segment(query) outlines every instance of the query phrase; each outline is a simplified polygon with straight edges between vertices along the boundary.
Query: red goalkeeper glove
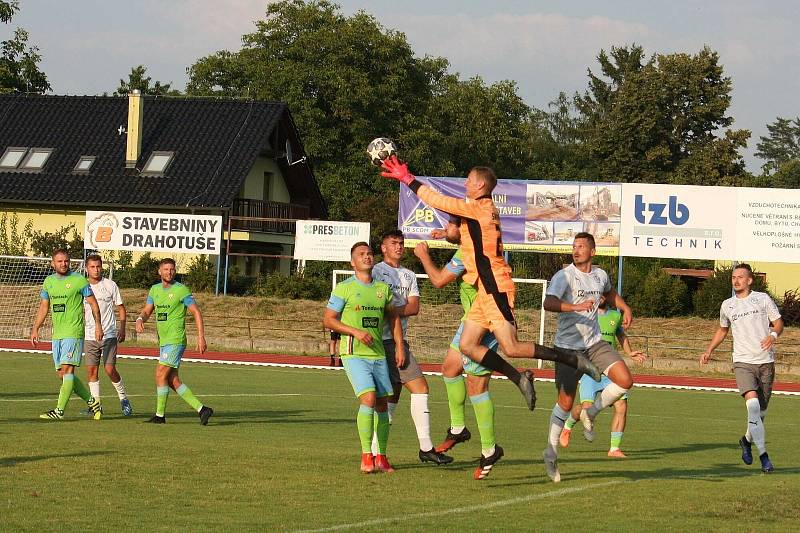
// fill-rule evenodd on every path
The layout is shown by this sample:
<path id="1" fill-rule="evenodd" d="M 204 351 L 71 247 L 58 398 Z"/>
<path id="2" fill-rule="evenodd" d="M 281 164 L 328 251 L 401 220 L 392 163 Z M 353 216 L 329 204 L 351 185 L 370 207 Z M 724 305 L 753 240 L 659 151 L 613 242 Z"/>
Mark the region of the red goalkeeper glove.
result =
<path id="1" fill-rule="evenodd" d="M 385 170 L 380 174 L 387 178 L 393 179 L 405 184 L 408 185 L 416 178 L 409 171 L 406 163 L 399 161 L 395 155 L 393 155 L 383 160 L 381 167 Z"/>

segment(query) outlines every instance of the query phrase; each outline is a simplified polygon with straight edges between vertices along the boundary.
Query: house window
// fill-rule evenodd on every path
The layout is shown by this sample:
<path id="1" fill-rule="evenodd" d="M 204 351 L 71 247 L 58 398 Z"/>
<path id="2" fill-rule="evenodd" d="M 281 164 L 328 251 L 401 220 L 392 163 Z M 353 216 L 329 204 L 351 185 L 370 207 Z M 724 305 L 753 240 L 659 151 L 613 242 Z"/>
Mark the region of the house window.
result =
<path id="1" fill-rule="evenodd" d="M 44 166 L 49 158 L 54 149 L 51 148 L 31 148 L 20 167 L 21 169 L 30 170 L 41 170 Z"/>
<path id="2" fill-rule="evenodd" d="M 154 151 L 150 156 L 145 165 L 142 171 L 142 174 L 148 174 L 163 175 L 166 169 L 174 157 L 174 152 Z"/>
<path id="3" fill-rule="evenodd" d="M 16 147 L 8 147 L 0 160 L 0 168 L 5 169 L 16 169 L 27 152 L 28 148 Z"/>
<path id="4" fill-rule="evenodd" d="M 93 165 L 96 159 L 96 156 L 80 156 L 79 160 L 73 170 L 75 172 L 89 172 Z"/>

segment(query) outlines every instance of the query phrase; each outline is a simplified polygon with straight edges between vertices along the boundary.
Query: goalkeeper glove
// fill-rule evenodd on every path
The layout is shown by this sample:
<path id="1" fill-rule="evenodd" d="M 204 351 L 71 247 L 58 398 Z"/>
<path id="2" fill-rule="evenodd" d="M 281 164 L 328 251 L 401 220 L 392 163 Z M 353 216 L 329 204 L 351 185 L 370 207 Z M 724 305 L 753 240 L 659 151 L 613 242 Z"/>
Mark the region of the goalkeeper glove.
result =
<path id="1" fill-rule="evenodd" d="M 406 163 L 400 162 L 394 154 L 388 158 L 384 159 L 381 166 L 385 170 L 380 174 L 385 177 L 396 180 L 408 186 L 416 178 L 409 171 Z"/>

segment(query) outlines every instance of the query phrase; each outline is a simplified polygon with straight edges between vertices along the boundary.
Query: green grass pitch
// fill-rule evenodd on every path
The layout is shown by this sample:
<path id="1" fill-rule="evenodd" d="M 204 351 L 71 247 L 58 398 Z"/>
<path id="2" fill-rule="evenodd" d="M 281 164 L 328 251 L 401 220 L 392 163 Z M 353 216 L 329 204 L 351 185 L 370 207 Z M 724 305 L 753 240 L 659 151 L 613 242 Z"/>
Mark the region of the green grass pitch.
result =
<path id="1" fill-rule="evenodd" d="M 737 441 L 745 427 L 745 407 L 737 394 L 644 389 L 631 392 L 629 423 L 622 446 L 629 459 L 607 459 L 610 413 L 599 416 L 595 443 L 584 442 L 578 427 L 570 447 L 560 455 L 562 482 L 555 485 L 546 478 L 541 458 L 554 391 L 552 383 L 538 383 L 539 408 L 530 414 L 515 389 L 506 381 L 492 381 L 498 440 L 507 453 L 484 482 L 471 480 L 480 446 L 471 406 L 467 405 L 467 421 L 474 439 L 451 450 L 456 462 L 443 468 L 418 463 L 417 445 L 405 392 L 390 437 L 388 456 L 398 471 L 392 475 L 359 474 L 359 448 L 355 422 L 356 402 L 343 371 L 184 363 L 181 376 L 200 399 L 217 410 L 208 427 L 201 426 L 195 413 L 175 394 L 170 395 L 166 425 L 143 424 L 155 409 L 154 361 L 123 360 L 119 363 L 136 415 L 124 419 L 111 384 L 102 376 L 105 419 L 95 422 L 77 414 L 85 405 L 73 395 L 64 421 L 39 420 L 37 415 L 54 407 L 59 384 L 48 356 L 0 352 L 5 369 L 0 388 L 0 496 L 2 531 L 175 531 L 413 530 L 418 531 L 512 530 L 642 531 L 646 526 L 654 530 L 792 530 L 800 524 L 800 462 L 798 450 L 800 398 L 775 396 L 767 418 L 768 445 L 776 470 L 771 476 L 741 463 Z M 442 379 L 430 375 L 433 441 L 442 440 L 449 421 Z"/>

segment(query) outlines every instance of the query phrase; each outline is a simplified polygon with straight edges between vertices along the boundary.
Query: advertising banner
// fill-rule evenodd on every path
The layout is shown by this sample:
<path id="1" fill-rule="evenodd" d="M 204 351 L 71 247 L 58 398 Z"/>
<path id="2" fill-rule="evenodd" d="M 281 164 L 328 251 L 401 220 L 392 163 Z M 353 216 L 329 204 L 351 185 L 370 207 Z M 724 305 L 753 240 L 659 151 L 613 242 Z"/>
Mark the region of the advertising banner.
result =
<path id="1" fill-rule="evenodd" d="M 800 189 L 772 189 L 738 188 L 737 211 L 737 250 L 735 258 L 741 260 L 758 260 L 770 262 L 800 263 Z"/>
<path id="2" fill-rule="evenodd" d="M 508 180 L 500 179 L 492 195 L 500 215 L 504 249 L 509 250 L 525 250 L 558 253 L 570 253 L 573 236 L 583 230 L 595 235 L 598 255 L 617 255 L 620 242 L 621 184 L 522 180 Z M 405 235 L 406 246 L 412 247 L 419 242 L 427 240 L 430 246 L 451 247 L 445 241 L 429 241 L 431 230 L 445 228 L 450 215 L 425 205 L 406 185 L 401 185 L 398 218 L 398 226 Z M 464 178 L 445 178 L 417 177 L 418 181 L 446 195 L 463 198 L 465 193 Z"/>
<path id="3" fill-rule="evenodd" d="M 366 222 L 353 222 L 306 220 L 297 220 L 296 225 L 296 232 L 294 252 L 294 259 L 300 260 L 341 261 L 350 262 L 350 248 L 358 241 L 370 242 L 370 224 Z"/>
<path id="4" fill-rule="evenodd" d="M 201 215 L 99 211 L 86 211 L 84 238 L 84 246 L 89 249 L 176 253 L 193 253 L 215 255 L 220 255 L 222 236 L 222 217 L 215 215 Z"/>

